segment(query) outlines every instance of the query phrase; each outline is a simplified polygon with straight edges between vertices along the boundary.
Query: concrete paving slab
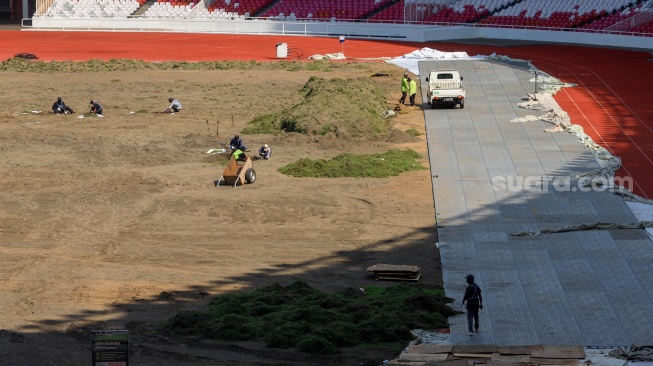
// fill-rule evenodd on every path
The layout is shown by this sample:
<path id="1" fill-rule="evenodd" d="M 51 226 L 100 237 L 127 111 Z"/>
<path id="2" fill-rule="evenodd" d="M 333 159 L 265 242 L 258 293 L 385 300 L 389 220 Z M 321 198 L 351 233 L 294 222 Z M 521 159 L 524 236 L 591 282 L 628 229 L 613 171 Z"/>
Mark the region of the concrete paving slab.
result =
<path id="1" fill-rule="evenodd" d="M 580 345 L 591 347 L 613 347 L 653 343 L 653 321 L 653 243 L 644 230 L 581 231 L 533 236 L 511 236 L 510 233 L 547 228 L 552 229 L 583 223 L 601 222 L 632 223 L 636 219 L 621 198 L 607 191 L 582 189 L 575 177 L 579 174 L 599 168 L 595 158 L 569 133 L 544 133 L 550 124 L 539 121 L 524 123 L 509 122 L 515 117 L 539 113 L 518 108 L 522 96 L 533 92 L 532 76 L 526 64 L 483 60 L 471 61 L 420 61 L 420 75 L 427 75 L 431 69 L 455 68 L 461 71 L 468 91 L 465 109 L 432 110 L 425 104 L 425 118 L 431 168 L 439 177 L 432 180 L 438 221 L 439 247 L 447 296 L 461 301 L 466 286 L 463 276 L 472 272 L 483 291 L 485 308 L 480 313 L 481 332 L 468 336 L 466 315 L 451 317 L 451 343 L 456 344 L 495 344 L 500 346 L 537 344 Z M 422 79 L 423 96 L 426 86 Z"/>

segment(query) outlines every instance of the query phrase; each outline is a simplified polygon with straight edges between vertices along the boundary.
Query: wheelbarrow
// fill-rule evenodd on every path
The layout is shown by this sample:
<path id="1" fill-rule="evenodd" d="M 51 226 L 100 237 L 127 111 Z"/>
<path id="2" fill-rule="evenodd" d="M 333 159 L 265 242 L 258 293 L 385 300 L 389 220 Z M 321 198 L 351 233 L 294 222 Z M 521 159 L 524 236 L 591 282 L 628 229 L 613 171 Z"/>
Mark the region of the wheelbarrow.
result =
<path id="1" fill-rule="evenodd" d="M 256 174 L 250 157 L 246 157 L 243 161 L 236 160 L 233 154 L 224 170 L 220 180 L 217 181 L 216 186 L 220 186 L 223 181 L 225 185 L 231 185 L 235 187 L 246 183 L 250 184 L 255 182 L 256 178 Z"/>

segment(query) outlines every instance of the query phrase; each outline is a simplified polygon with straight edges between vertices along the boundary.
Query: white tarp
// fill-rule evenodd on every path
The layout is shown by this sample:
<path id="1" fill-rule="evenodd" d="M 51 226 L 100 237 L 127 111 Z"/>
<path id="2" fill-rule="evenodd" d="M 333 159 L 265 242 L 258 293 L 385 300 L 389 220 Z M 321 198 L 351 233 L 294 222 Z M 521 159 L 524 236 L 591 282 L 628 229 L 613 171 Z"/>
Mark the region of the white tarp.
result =
<path id="1" fill-rule="evenodd" d="M 465 52 L 445 52 L 436 50 L 429 48 L 422 48 L 421 50 L 417 50 L 403 56 L 387 60 L 386 62 L 402 68 L 416 75 L 419 75 L 418 62 L 428 60 L 444 60 L 448 59 L 467 60 L 483 59 L 487 57 L 483 55 L 471 56 L 471 57 Z"/>

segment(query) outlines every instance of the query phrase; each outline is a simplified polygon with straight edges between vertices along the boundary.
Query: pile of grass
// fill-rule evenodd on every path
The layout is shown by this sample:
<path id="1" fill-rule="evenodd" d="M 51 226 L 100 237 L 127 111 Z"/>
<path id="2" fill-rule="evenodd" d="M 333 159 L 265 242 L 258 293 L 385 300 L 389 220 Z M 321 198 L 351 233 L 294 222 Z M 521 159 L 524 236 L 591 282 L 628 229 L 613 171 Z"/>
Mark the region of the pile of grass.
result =
<path id="1" fill-rule="evenodd" d="M 244 134 L 275 134 L 283 132 L 296 132 L 305 134 L 322 135 L 329 133 L 334 133 L 342 137 L 376 137 L 387 134 L 390 130 L 390 122 L 380 116 L 387 108 L 382 88 L 373 79 L 364 77 L 349 79 L 311 77 L 299 92 L 303 95 L 302 101 L 296 105 L 278 112 L 259 116 L 251 120 L 242 132 Z"/>
<path id="2" fill-rule="evenodd" d="M 249 291 L 223 295 L 212 300 L 207 309 L 200 311 L 187 311 L 179 313 L 168 320 L 164 326 L 177 335 L 232 341 L 264 341 L 267 347 L 278 348 L 294 348 L 305 352 L 323 354 L 338 353 L 340 347 L 346 347 L 394 342 L 406 342 L 413 339 L 410 329 L 431 329 L 448 327 L 446 318 L 457 313 L 447 305 L 453 300 L 433 291 L 426 291 L 415 286 L 399 285 L 383 288 L 367 288 L 365 292 L 353 289 L 347 289 L 338 293 L 321 292 L 298 280 L 286 287 L 276 284 Z"/>
<path id="3" fill-rule="evenodd" d="M 297 177 L 313 177 L 326 178 L 349 177 L 366 177 L 383 178 L 391 176 L 396 176 L 405 171 L 423 170 L 428 168 L 423 167 L 418 160 L 421 156 L 413 150 L 402 150 L 394 149 L 381 154 L 366 155 L 356 154 L 342 154 L 337 156 L 330 160 L 319 159 L 315 160 L 304 158 L 280 168 L 279 171 L 284 174 Z"/>

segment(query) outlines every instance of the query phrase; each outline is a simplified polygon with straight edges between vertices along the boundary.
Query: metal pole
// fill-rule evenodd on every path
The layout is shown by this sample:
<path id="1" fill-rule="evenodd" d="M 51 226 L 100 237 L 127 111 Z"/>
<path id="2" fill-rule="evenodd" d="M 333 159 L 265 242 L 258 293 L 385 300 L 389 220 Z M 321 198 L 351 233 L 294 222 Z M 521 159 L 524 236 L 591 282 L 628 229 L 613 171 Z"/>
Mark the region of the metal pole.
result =
<path id="1" fill-rule="evenodd" d="M 536 70 L 535 72 L 535 85 L 534 96 L 534 100 L 537 101 L 537 82 L 538 78 L 537 80 L 538 74 Z"/>

